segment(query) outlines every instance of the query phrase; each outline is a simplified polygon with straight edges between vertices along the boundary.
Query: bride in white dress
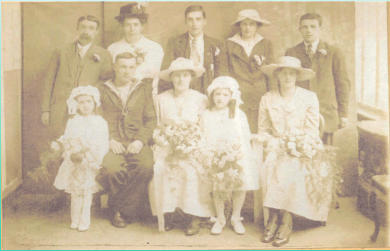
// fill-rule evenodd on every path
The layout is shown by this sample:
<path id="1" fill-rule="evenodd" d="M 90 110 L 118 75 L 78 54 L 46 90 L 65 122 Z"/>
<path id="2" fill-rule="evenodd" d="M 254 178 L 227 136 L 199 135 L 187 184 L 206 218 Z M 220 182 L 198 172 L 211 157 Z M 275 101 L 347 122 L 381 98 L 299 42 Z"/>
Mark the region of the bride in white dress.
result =
<path id="1" fill-rule="evenodd" d="M 210 217 L 214 215 L 211 194 L 211 190 L 203 184 L 194 166 L 192 158 L 178 158 L 172 161 L 172 158 L 167 159 L 172 149 L 155 141 L 154 154 L 155 159 L 153 188 L 151 198 L 152 212 L 159 217 L 159 224 L 160 232 L 164 224 L 164 220 L 161 214 L 170 215 L 178 208 L 184 212 L 188 221 L 185 231 L 186 235 L 193 235 L 199 233 L 199 222 L 197 217 Z M 195 124 L 199 122 L 199 114 L 206 109 L 208 101 L 206 96 L 197 91 L 190 89 L 190 82 L 195 77 L 199 77 L 203 73 L 204 69 L 195 67 L 190 59 L 178 58 L 172 62 L 169 68 L 160 73 L 160 78 L 164 80 L 173 82 L 174 88 L 166 91 L 158 95 L 157 99 L 159 119 L 159 126 L 189 122 Z M 167 217 L 165 230 L 170 230 L 173 226 Z M 174 169 L 174 173 L 170 172 Z"/>

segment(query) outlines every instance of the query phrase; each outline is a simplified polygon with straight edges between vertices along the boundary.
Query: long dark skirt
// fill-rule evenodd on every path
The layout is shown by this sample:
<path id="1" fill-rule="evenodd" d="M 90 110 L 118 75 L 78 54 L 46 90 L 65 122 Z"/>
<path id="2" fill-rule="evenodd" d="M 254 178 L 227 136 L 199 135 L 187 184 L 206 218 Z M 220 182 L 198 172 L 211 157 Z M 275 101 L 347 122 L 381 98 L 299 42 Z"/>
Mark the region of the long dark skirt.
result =
<path id="1" fill-rule="evenodd" d="M 119 211 L 124 218 L 130 221 L 135 221 L 151 217 L 151 213 L 148 194 L 148 186 L 153 176 L 153 157 L 151 149 L 148 147 L 144 147 L 139 154 L 117 155 L 110 151 L 105 157 L 103 161 L 103 167 L 98 175 L 97 180 L 108 193 L 108 206 L 112 213 L 118 212 Z"/>

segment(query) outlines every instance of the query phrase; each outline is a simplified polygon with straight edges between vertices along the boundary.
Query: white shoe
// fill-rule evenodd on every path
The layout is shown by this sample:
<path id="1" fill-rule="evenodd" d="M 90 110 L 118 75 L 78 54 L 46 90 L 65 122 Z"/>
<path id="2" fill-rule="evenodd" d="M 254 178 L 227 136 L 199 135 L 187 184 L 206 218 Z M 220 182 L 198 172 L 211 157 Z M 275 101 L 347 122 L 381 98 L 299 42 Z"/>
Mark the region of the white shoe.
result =
<path id="1" fill-rule="evenodd" d="M 74 223 L 71 223 L 70 228 L 73 229 L 77 229 L 78 228 L 78 224 Z"/>
<path id="2" fill-rule="evenodd" d="M 79 226 L 78 229 L 79 232 L 83 232 L 88 230 L 89 228 L 89 226 Z"/>
<path id="3" fill-rule="evenodd" d="M 233 229 L 236 233 L 241 235 L 245 233 L 245 228 L 242 223 L 243 218 L 241 217 L 239 218 L 231 218 L 231 224 L 233 228 Z"/>
<path id="4" fill-rule="evenodd" d="M 211 230 L 211 234 L 216 235 L 217 235 L 221 234 L 224 227 L 226 223 L 225 221 L 222 222 L 217 220 L 214 224 Z"/>

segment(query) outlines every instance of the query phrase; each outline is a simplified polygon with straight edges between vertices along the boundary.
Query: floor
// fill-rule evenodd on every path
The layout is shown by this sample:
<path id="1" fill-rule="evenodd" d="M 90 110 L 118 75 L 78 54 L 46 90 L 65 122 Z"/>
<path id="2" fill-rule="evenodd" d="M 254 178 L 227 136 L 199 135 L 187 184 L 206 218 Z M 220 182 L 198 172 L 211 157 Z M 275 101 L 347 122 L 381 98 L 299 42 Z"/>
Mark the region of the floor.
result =
<path id="1" fill-rule="evenodd" d="M 220 236 L 213 236 L 209 234 L 209 229 L 203 227 L 199 235 L 189 237 L 185 236 L 181 230 L 173 230 L 169 232 L 159 233 L 155 222 L 143 224 L 138 223 L 130 224 L 124 229 L 118 229 L 112 226 L 99 210 L 93 211 L 92 225 L 87 232 L 80 232 L 70 229 L 70 216 L 67 208 L 50 214 L 28 212 L 20 210 L 16 211 L 10 209 L 3 211 L 2 230 L 2 249 L 23 249 L 27 250 L 46 249 L 94 249 L 98 250 L 107 249 L 211 249 L 223 248 L 228 249 L 273 249 L 272 245 L 260 242 L 261 230 L 256 224 L 249 222 L 245 224 L 247 231 L 245 235 L 240 236 L 235 234 L 228 226 Z M 298 224 L 296 231 L 292 235 L 290 241 L 284 248 L 330 248 L 334 247 L 345 248 L 375 248 L 387 246 L 385 240 L 388 233 L 382 229 L 376 243 L 372 243 L 369 238 L 373 230 L 373 222 L 356 210 L 356 198 L 340 198 L 340 209 L 333 209 L 330 213 L 327 226 L 315 226 L 309 227 Z"/>

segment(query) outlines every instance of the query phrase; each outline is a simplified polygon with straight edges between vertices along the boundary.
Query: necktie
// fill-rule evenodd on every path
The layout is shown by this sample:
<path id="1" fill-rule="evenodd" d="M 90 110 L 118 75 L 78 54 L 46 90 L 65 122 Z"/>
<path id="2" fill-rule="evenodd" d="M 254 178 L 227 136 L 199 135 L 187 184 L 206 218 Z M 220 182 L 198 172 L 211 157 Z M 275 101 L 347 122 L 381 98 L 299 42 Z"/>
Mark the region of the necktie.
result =
<path id="1" fill-rule="evenodd" d="M 307 47 L 307 55 L 308 55 L 310 59 L 312 59 L 314 55 L 313 48 L 312 44 L 308 44 Z"/>
<path id="2" fill-rule="evenodd" d="M 190 58 L 196 66 L 201 64 L 201 59 L 199 49 L 198 47 L 196 38 L 193 38 L 191 41 L 191 53 Z"/>

